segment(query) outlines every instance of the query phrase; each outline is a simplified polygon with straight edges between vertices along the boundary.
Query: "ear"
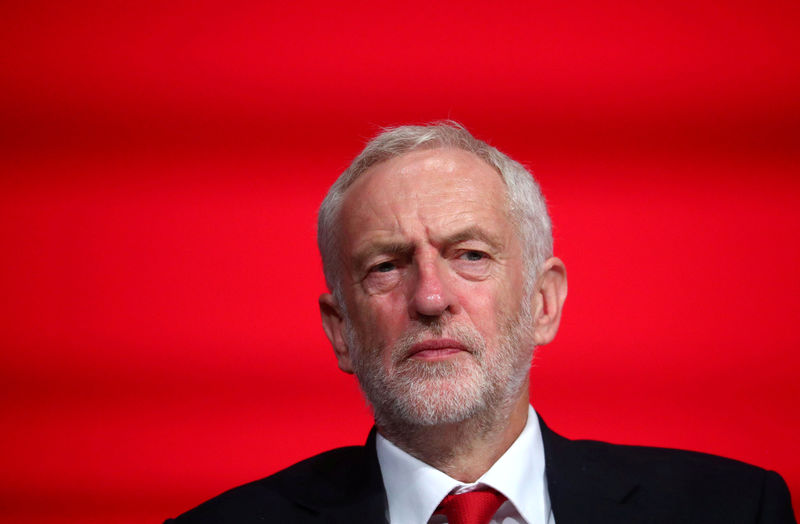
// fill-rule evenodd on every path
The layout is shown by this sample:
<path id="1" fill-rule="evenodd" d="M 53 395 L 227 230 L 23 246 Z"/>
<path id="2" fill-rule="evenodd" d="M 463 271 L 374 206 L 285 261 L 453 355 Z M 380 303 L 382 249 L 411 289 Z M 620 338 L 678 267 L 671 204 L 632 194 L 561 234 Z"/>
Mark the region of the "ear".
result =
<path id="1" fill-rule="evenodd" d="M 352 374 L 353 370 L 349 349 L 347 346 L 344 335 L 344 319 L 338 304 L 335 298 L 332 294 L 326 293 L 319 296 L 319 305 L 323 329 L 333 348 L 337 359 L 339 368 L 344 372 Z"/>
<path id="2" fill-rule="evenodd" d="M 543 265 L 535 287 L 532 299 L 533 305 L 534 341 L 536 345 L 543 345 L 552 341 L 557 333 L 560 322 L 563 306 L 567 296 L 567 278 L 565 265 L 559 258 L 551 257 Z"/>

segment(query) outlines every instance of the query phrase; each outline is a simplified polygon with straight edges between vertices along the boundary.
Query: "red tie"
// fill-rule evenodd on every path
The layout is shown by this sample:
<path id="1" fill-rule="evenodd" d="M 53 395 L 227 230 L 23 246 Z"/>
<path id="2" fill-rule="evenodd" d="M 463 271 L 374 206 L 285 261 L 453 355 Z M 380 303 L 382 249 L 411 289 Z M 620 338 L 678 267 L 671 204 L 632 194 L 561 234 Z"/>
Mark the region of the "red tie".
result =
<path id="1" fill-rule="evenodd" d="M 492 488 L 483 489 L 459 494 L 447 495 L 433 514 L 444 514 L 447 518 L 449 524 L 488 524 L 493 516 L 507 498 Z"/>

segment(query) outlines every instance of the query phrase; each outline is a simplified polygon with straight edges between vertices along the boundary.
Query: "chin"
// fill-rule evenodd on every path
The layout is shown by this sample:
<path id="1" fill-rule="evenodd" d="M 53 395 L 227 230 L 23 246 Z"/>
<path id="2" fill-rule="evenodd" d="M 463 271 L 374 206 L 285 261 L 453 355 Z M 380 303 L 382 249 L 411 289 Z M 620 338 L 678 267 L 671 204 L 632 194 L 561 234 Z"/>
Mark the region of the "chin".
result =
<path id="1" fill-rule="evenodd" d="M 429 426 L 458 423 L 473 417 L 487 408 L 491 394 L 489 382 L 477 367 L 469 369 L 454 365 L 448 361 L 434 363 L 413 363 L 401 370 L 391 380 L 383 381 L 379 384 L 373 384 L 366 393 L 375 412 L 376 420 L 415 426 Z"/>

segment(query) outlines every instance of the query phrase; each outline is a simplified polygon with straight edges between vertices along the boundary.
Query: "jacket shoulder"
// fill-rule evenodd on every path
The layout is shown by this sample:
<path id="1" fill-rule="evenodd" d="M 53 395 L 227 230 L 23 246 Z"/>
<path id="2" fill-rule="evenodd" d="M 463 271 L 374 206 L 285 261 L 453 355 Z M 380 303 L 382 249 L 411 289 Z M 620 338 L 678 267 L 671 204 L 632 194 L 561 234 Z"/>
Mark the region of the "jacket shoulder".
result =
<path id="1" fill-rule="evenodd" d="M 364 470 L 368 462 L 368 455 L 364 447 L 354 446 L 331 450 L 304 460 L 267 477 L 228 490 L 173 519 L 168 519 L 167 523 L 181 524 L 200 523 L 248 523 L 279 522 L 295 523 L 316 522 L 320 507 L 333 504 L 338 504 L 347 499 L 364 479 Z"/>
<path id="2" fill-rule="evenodd" d="M 643 473 L 649 477 L 671 479 L 689 475 L 691 479 L 702 480 L 696 475 L 700 474 L 704 477 L 720 477 L 747 483 L 759 479 L 766 473 L 764 469 L 741 461 L 707 453 L 678 449 L 618 444 L 589 440 L 572 440 L 571 443 L 584 455 L 603 462 L 616 464 L 616 467 Z"/>
<path id="3" fill-rule="evenodd" d="M 570 440 L 558 437 L 561 441 L 558 445 L 574 448 L 571 455 L 574 459 L 573 467 L 582 477 L 596 479 L 605 478 L 609 489 L 619 488 L 615 494 L 632 506 L 649 512 L 657 522 L 662 515 L 684 522 L 765 522 L 786 523 L 795 522 L 788 488 L 778 473 L 736 460 L 700 452 L 674 449 L 614 444 L 589 440 Z"/>

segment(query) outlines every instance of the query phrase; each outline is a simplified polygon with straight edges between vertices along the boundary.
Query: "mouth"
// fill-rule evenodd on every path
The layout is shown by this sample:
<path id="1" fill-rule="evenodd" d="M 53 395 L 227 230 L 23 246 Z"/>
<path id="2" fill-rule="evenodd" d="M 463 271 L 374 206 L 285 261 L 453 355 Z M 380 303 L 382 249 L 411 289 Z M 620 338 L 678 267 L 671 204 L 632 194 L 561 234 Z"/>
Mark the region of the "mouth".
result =
<path id="1" fill-rule="evenodd" d="M 451 339 L 431 339 L 414 344 L 410 349 L 406 358 L 412 359 L 430 361 L 441 360 L 446 359 L 464 352 L 468 352 L 467 347 L 459 341 Z"/>

